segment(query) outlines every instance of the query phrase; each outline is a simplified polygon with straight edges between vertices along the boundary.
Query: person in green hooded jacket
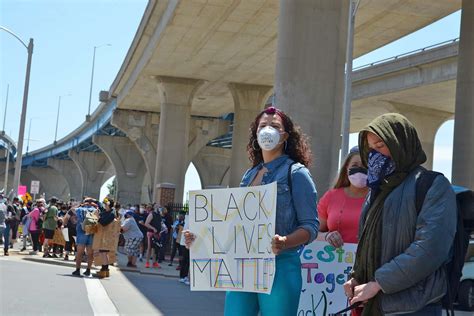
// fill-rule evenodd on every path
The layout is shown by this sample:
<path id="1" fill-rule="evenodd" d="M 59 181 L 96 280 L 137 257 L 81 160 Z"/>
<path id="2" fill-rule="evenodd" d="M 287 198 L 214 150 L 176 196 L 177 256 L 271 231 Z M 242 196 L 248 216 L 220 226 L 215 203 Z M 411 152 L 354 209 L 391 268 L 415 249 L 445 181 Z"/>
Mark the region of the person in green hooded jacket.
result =
<path id="1" fill-rule="evenodd" d="M 359 146 L 363 165 L 368 168 L 368 185 L 370 190 L 362 211 L 359 226 L 359 240 L 352 278 L 343 285 L 351 304 L 363 303 L 362 315 L 441 315 L 442 310 L 441 301 L 447 290 L 446 272 L 444 266 L 449 259 L 456 228 L 456 206 L 455 195 L 448 180 L 443 176 L 437 176 L 427 194 L 419 214 L 415 208 L 416 192 L 416 180 L 424 170 L 421 165 L 427 160 L 414 126 L 402 115 L 390 113 L 378 117 L 359 133 Z"/>

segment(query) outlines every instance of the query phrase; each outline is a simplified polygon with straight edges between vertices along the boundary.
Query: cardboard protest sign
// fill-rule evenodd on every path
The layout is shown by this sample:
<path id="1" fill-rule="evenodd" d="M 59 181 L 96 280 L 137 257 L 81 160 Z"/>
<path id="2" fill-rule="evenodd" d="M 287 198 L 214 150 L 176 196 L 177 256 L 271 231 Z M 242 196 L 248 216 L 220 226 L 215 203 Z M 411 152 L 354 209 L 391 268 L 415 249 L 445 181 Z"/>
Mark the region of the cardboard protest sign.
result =
<path id="1" fill-rule="evenodd" d="M 318 241 L 314 241 L 303 249 L 300 255 L 302 266 L 302 291 L 297 316 L 316 315 L 325 316 L 340 311 L 349 305 L 343 289 L 343 285 L 348 279 L 354 263 L 357 244 L 353 244 L 345 243 L 343 247 L 336 249 L 326 242 Z"/>
<path id="2" fill-rule="evenodd" d="M 262 293 L 271 293 L 275 271 L 275 257 L 271 248 L 271 240 L 275 234 L 275 221 L 277 190 L 277 183 L 267 185 L 239 188 L 192 191 L 189 196 L 189 228 L 196 238 L 190 250 L 190 276 L 191 290 L 222 291 L 240 291 Z"/>

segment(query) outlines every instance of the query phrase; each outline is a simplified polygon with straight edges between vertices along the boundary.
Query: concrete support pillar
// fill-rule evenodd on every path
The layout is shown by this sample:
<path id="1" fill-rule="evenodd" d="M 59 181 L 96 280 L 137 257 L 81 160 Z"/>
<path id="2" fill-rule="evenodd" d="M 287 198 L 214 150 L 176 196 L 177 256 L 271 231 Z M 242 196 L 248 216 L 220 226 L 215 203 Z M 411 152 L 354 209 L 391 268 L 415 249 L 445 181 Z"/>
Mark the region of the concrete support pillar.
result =
<path id="1" fill-rule="evenodd" d="M 456 94 L 455 117 L 454 132 L 453 155 L 452 178 L 452 183 L 474 189 L 474 89 L 474 1 L 470 0 L 462 0 L 461 24 L 458 63 Z"/>
<path id="2" fill-rule="evenodd" d="M 104 182 L 104 177 L 109 178 L 115 174 L 109 174 L 107 170 L 109 169 L 110 163 L 105 154 L 100 152 L 89 152 L 83 151 L 77 152 L 71 149 L 68 153 L 69 157 L 73 160 L 80 172 L 82 180 L 82 196 L 92 197 L 98 199 L 100 194 L 100 189 Z"/>
<path id="3" fill-rule="evenodd" d="M 412 122 L 416 129 L 424 151 L 427 157 L 427 161 L 422 165 L 427 169 L 431 170 L 433 166 L 434 143 L 437 131 L 443 123 L 452 117 L 452 113 L 442 111 L 438 111 L 406 104 L 390 102 L 393 108 L 393 111 L 401 114 L 408 118 L 409 121 Z"/>
<path id="4" fill-rule="evenodd" d="M 313 164 L 310 170 L 315 180 L 320 195 L 326 191 L 337 173 L 339 153 L 341 141 L 341 122 L 344 86 L 344 71 L 346 48 L 349 7 L 349 1 L 318 0 L 320 1 L 306 0 L 292 1 L 280 0 L 280 8 L 275 82 L 276 106 L 288 113 L 311 139 L 311 148 L 314 155 Z"/>
<path id="5" fill-rule="evenodd" d="M 59 159 L 49 158 L 47 161 L 48 166 L 49 166 L 55 170 L 63 176 L 68 184 L 70 193 L 70 198 L 74 198 L 76 200 L 82 200 L 82 180 L 80 172 L 75 163 L 71 160 L 63 159 Z"/>
<path id="6" fill-rule="evenodd" d="M 126 137 L 121 137 L 102 135 L 94 135 L 92 140 L 106 155 L 112 164 L 115 170 L 117 186 L 115 199 L 124 205 L 129 204 L 137 204 L 141 202 L 141 195 L 146 169 L 145 164 L 136 146 Z"/>
<path id="7" fill-rule="evenodd" d="M 191 105 L 195 93 L 204 82 L 203 80 L 156 76 L 160 98 L 160 118 L 155 177 L 154 192 L 155 201 L 165 201 L 160 197 L 164 189 L 170 189 L 163 184 L 170 184 L 175 187 L 173 201 L 181 203 L 183 195 L 185 174 L 187 169 Z M 168 199 L 172 199 L 167 192 Z"/>
<path id="8" fill-rule="evenodd" d="M 232 148 L 230 175 L 230 187 L 238 187 L 245 171 L 251 166 L 248 157 L 247 150 L 247 146 L 249 139 L 249 129 L 251 124 L 255 118 L 263 109 L 266 101 L 272 90 L 271 86 L 241 84 L 235 83 L 231 83 L 227 85 L 232 95 L 234 103 L 234 120 L 233 125 Z"/>
<path id="9" fill-rule="evenodd" d="M 232 150 L 228 149 L 207 146 L 202 149 L 196 157 L 192 161 L 199 174 L 201 182 L 203 188 L 227 187 L 229 185 L 227 176 L 229 172 Z"/>
<path id="10" fill-rule="evenodd" d="M 43 196 L 44 195 L 47 200 L 53 196 L 63 200 L 68 201 L 70 197 L 70 193 L 69 191 L 68 184 L 63 176 L 55 170 L 51 168 L 47 167 L 28 167 L 26 170 L 22 171 L 20 181 L 21 185 L 26 185 L 29 193 L 31 190 L 31 181 L 33 180 L 40 181 L 39 193 L 36 197 L 39 195 Z"/>
<path id="11" fill-rule="evenodd" d="M 153 186 L 155 174 L 157 155 L 158 131 L 160 116 L 158 113 L 117 109 L 116 109 L 113 113 L 111 121 L 111 124 L 124 132 L 127 136 L 136 146 L 141 155 L 147 170 L 148 170 L 146 177 L 151 177 L 146 181 L 151 183 L 151 186 L 146 188 L 147 192 L 153 190 Z M 153 198 L 149 196 L 150 202 Z"/>
<path id="12" fill-rule="evenodd" d="M 227 133 L 229 130 L 230 122 L 219 119 L 205 118 L 192 118 L 191 120 L 189 141 L 188 148 L 188 164 L 200 153 L 202 149 L 206 147 L 207 143 L 212 140 Z"/>

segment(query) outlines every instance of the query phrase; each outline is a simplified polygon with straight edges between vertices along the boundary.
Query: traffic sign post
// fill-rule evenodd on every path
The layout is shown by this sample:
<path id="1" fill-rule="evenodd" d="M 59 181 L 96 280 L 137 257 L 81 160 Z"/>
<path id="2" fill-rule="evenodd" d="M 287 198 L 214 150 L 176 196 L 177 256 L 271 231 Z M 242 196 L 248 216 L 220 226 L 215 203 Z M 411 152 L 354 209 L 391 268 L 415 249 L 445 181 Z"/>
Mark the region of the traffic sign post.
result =
<path id="1" fill-rule="evenodd" d="M 36 200 L 36 194 L 38 194 L 39 193 L 40 181 L 34 180 L 32 182 L 31 180 L 30 193 L 32 193 L 34 195 L 33 199 Z"/>

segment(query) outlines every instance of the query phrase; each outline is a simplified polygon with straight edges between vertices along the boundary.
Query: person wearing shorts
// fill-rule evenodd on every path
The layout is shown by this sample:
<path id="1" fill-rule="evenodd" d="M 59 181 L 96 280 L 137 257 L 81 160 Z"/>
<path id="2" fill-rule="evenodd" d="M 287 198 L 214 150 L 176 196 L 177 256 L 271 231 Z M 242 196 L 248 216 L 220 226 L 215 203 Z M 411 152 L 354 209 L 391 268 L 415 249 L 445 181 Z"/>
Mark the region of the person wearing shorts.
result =
<path id="1" fill-rule="evenodd" d="M 58 210 L 56 206 L 58 200 L 54 196 L 50 200 L 48 208 L 43 212 L 45 212 L 43 222 L 43 232 L 44 236 L 43 249 L 44 252 L 43 257 L 47 258 L 52 256 L 49 252 L 49 241 L 53 240 L 55 230 L 57 226 L 58 214 Z"/>
<path id="2" fill-rule="evenodd" d="M 92 245 L 93 243 L 93 234 L 86 234 L 82 227 L 82 223 L 84 220 L 87 212 L 98 212 L 98 208 L 95 200 L 91 198 L 85 198 L 83 203 L 76 210 L 77 221 L 76 230 L 77 235 L 76 240 L 77 249 L 76 260 L 76 268 L 72 275 L 76 276 L 80 276 L 80 270 L 83 256 L 85 251 L 87 255 L 87 266 L 86 271 L 82 274 L 85 276 L 90 276 L 91 274 L 90 270 L 92 265 L 93 259 Z"/>
<path id="3" fill-rule="evenodd" d="M 125 239 L 125 247 L 124 247 L 128 257 L 127 267 L 131 267 L 136 268 L 136 260 L 140 253 L 140 245 L 143 239 L 143 234 L 140 230 L 133 216 L 133 212 L 128 210 L 125 214 L 125 220 L 122 226 L 121 225 L 121 230 Z"/>

